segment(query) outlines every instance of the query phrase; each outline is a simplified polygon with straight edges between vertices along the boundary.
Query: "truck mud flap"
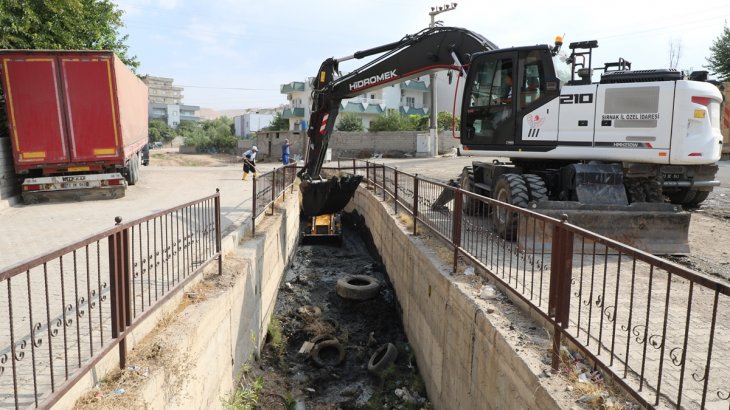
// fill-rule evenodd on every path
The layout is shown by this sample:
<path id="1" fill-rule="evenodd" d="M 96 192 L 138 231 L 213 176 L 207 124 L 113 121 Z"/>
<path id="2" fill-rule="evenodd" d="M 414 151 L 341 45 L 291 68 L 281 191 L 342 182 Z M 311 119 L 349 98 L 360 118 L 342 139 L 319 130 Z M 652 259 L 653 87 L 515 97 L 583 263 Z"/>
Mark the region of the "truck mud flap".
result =
<path id="1" fill-rule="evenodd" d="M 39 191 L 23 192 L 22 196 L 24 204 L 32 204 L 54 202 L 74 202 L 91 200 L 114 199 L 124 197 L 126 189 L 123 185 L 118 187 L 77 189 L 53 191 Z"/>
<path id="2" fill-rule="evenodd" d="M 301 213 L 305 216 L 309 217 L 339 212 L 344 208 L 354 195 L 357 188 L 363 177 L 359 175 L 348 175 L 339 177 L 333 177 L 328 180 L 318 181 L 302 181 L 300 185 L 301 197 Z"/>
<path id="3" fill-rule="evenodd" d="M 688 233 L 691 213 L 682 211 L 679 206 L 663 203 L 635 203 L 627 206 L 605 205 L 594 205 L 588 206 L 575 202 L 545 201 L 531 204 L 530 209 L 539 213 L 558 219 L 567 214 L 569 223 L 655 255 L 689 255 Z M 535 219 L 522 217 L 519 222 L 517 240 L 519 248 L 527 252 L 550 252 L 553 232 L 551 225 Z M 576 234 L 573 249 L 574 253 L 594 253 L 594 242 Z M 606 253 L 606 248 L 599 243 L 595 243 L 595 253 Z"/>

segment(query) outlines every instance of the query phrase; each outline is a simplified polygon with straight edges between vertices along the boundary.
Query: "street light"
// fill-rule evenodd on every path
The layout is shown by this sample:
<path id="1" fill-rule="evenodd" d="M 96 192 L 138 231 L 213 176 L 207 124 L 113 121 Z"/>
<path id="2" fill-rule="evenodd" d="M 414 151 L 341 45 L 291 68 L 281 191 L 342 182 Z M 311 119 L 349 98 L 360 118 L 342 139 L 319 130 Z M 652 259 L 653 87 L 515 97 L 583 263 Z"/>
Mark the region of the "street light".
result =
<path id="1" fill-rule="evenodd" d="M 434 157 L 438 155 L 438 136 L 437 113 L 438 115 L 436 104 L 437 97 L 436 84 L 436 74 L 434 72 L 429 76 L 431 88 L 431 115 L 430 128 L 431 140 L 434 145 L 432 153 Z M 435 19 L 435 16 L 442 13 L 453 10 L 457 7 L 457 3 L 454 2 L 449 4 L 445 4 L 442 6 L 432 6 L 429 13 L 430 19 L 430 23 L 429 27 L 431 28 L 435 27 L 437 23 Z"/>

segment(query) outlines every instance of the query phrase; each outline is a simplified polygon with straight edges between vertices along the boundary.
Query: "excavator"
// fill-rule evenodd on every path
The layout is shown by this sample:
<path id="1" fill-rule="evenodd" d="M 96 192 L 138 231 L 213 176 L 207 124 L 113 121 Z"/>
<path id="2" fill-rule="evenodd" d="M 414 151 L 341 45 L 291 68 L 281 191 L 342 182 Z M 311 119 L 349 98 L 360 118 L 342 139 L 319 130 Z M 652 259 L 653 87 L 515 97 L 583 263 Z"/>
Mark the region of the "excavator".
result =
<path id="1" fill-rule="evenodd" d="M 341 58 L 326 58 L 314 79 L 312 112 L 307 133 L 309 142 L 304 168 L 299 172 L 303 216 L 316 216 L 340 211 L 350 201 L 362 177 L 350 175 L 324 180 L 320 175 L 326 149 L 343 99 L 355 97 L 369 90 L 442 70 L 456 72 L 464 85 L 460 122 L 460 139 L 464 152 L 474 156 L 510 158 L 508 161 L 474 162 L 458 176 L 460 188 L 552 216 L 568 215 L 570 222 L 656 254 L 689 254 L 688 235 L 690 214 L 681 208 L 699 205 L 719 182 L 716 178 L 722 145 L 719 123 L 722 95 L 701 73 L 687 77 L 673 69 L 632 70 L 630 62 L 622 59 L 594 69 L 591 61 L 597 40 L 569 43 L 570 54 L 563 53 L 561 36 L 554 43 L 501 49 L 481 35 L 459 27 L 432 27 L 390 43 Z M 515 236 L 514 218 L 495 212 L 492 216 L 498 231 L 507 240 Z M 339 62 L 382 54 L 344 76 L 339 72 Z M 465 203 L 464 213 L 473 215 L 483 212 L 476 203 Z M 602 71 L 599 82 L 592 81 L 596 72 Z"/>

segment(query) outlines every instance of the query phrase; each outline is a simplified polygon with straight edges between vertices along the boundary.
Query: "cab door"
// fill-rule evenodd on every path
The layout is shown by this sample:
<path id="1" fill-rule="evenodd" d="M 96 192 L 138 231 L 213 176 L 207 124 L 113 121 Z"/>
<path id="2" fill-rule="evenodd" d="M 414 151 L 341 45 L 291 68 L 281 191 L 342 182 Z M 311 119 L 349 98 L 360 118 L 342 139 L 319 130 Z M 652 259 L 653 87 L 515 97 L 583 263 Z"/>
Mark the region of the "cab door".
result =
<path id="1" fill-rule="evenodd" d="M 476 57 L 472 62 L 465 86 L 462 108 L 462 143 L 479 149 L 510 150 L 515 144 L 515 115 L 517 104 L 515 83 L 518 53 L 514 51 L 505 51 L 484 54 Z"/>

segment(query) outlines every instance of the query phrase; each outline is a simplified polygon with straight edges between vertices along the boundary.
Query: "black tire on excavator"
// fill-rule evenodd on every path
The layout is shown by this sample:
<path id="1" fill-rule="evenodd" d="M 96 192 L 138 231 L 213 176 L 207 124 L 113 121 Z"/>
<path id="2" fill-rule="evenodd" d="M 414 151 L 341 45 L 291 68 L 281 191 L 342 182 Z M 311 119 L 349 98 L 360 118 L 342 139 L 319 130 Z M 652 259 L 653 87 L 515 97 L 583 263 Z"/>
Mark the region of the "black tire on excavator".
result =
<path id="1" fill-rule="evenodd" d="M 464 198 L 463 212 L 468 215 L 475 216 L 484 214 L 485 208 L 485 203 L 468 196 Z M 461 189 L 470 192 L 475 193 L 473 166 L 468 166 L 463 168 L 459 184 Z"/>
<path id="2" fill-rule="evenodd" d="M 548 199 L 548 190 L 546 185 L 543 179 L 539 175 L 533 174 L 523 174 L 522 176 L 527 186 L 529 193 L 529 201 L 533 201 L 538 202 Z"/>
<path id="3" fill-rule="evenodd" d="M 500 176 L 495 185 L 495 189 L 493 193 L 493 198 L 499 201 L 523 208 L 527 207 L 529 200 L 528 188 L 524 178 L 520 175 L 507 173 Z M 519 223 L 519 214 L 503 207 L 497 207 L 492 213 L 495 227 L 499 235 L 507 240 L 516 240 Z"/>
<path id="4" fill-rule="evenodd" d="M 695 208 L 699 206 L 703 201 L 707 199 L 711 191 L 700 191 L 693 189 L 688 188 L 684 188 L 679 191 L 668 194 L 667 196 L 672 204 L 677 204 L 687 208 Z"/>

